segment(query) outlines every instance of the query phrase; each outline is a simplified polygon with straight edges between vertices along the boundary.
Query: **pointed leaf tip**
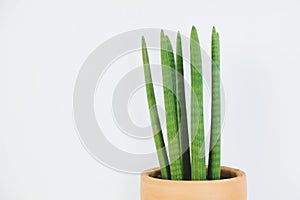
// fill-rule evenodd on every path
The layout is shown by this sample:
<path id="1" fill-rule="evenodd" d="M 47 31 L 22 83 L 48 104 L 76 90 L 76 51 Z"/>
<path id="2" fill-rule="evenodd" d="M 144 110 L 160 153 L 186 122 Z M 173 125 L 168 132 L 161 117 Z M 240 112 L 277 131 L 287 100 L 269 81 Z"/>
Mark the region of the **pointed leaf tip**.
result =
<path id="1" fill-rule="evenodd" d="M 197 31 L 195 26 L 193 24 L 192 29 L 192 31 Z"/>
<path id="2" fill-rule="evenodd" d="M 146 41 L 144 36 L 142 36 L 142 48 L 146 48 L 145 49 L 147 48 Z"/>
<path id="3" fill-rule="evenodd" d="M 161 30 L 160 34 L 162 38 L 163 37 L 165 36 L 164 31 L 165 30 Z"/>
<path id="4" fill-rule="evenodd" d="M 165 36 L 165 40 L 167 45 L 166 47 L 168 51 L 173 52 L 173 49 L 171 41 L 169 37 L 170 36 Z"/>
<path id="5" fill-rule="evenodd" d="M 165 31 L 161 30 L 160 37 L 160 46 L 161 50 L 166 50 L 166 44 L 165 46 L 166 42 L 166 38 L 164 34 L 164 32 Z"/>
<path id="6" fill-rule="evenodd" d="M 170 42 L 171 41 L 169 37 L 169 36 L 166 35 L 165 37 L 168 42 Z"/>
<path id="7" fill-rule="evenodd" d="M 217 32 L 215 26 L 213 26 L 212 33 L 212 34 L 216 34 Z"/>
<path id="8" fill-rule="evenodd" d="M 143 35 L 141 41 L 142 41 L 142 45 L 146 44 L 145 37 Z"/>
<path id="9" fill-rule="evenodd" d="M 198 43 L 199 41 L 197 30 L 195 27 L 196 26 L 193 26 L 191 32 L 190 36 L 191 40 L 192 40 Z"/>
<path id="10" fill-rule="evenodd" d="M 177 40 L 181 40 L 181 35 L 179 30 L 177 33 Z"/>
<path id="11" fill-rule="evenodd" d="M 179 40 L 180 42 L 181 40 L 181 35 L 179 31 L 177 33 L 177 39 L 176 37 L 178 43 Z"/>

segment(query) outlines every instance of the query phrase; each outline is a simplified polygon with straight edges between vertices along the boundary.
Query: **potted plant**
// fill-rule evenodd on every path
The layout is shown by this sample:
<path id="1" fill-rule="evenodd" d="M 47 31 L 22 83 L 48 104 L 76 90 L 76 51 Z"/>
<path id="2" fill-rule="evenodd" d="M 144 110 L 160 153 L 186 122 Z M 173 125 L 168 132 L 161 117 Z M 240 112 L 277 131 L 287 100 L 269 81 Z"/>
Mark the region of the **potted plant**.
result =
<path id="1" fill-rule="evenodd" d="M 221 132 L 220 69 L 220 44 L 219 35 L 214 27 L 212 31 L 212 42 L 211 51 L 212 63 L 211 67 L 212 75 L 212 94 L 211 117 L 210 146 L 210 150 L 208 160 L 208 166 L 206 166 L 205 140 L 204 127 L 203 98 L 202 63 L 200 46 L 196 28 L 192 27 L 190 39 L 191 95 L 190 103 L 191 107 L 191 114 L 190 118 L 191 128 L 189 135 L 186 105 L 186 100 L 184 82 L 184 73 L 182 51 L 181 36 L 178 31 L 176 43 L 176 51 L 174 55 L 171 42 L 168 36 L 161 32 L 161 62 L 164 91 L 164 101 L 166 117 L 166 121 L 168 148 L 167 152 L 158 114 L 151 73 L 149 60 L 145 38 L 142 38 L 142 55 L 143 59 L 147 98 L 153 132 L 160 168 L 152 169 L 146 171 L 141 174 L 141 200 L 177 200 L 181 199 L 196 200 L 247 200 L 247 195 L 246 176 L 244 172 L 235 168 L 223 167 L 220 165 L 221 149 Z"/>

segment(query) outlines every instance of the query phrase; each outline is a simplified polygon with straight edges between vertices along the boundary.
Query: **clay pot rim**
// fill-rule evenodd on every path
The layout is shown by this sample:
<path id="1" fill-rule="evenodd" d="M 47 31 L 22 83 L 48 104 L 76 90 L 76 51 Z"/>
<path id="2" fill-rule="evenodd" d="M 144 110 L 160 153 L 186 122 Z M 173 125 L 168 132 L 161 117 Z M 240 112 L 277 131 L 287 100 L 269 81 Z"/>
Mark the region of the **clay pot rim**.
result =
<path id="1" fill-rule="evenodd" d="M 229 167 L 225 166 L 221 166 L 221 169 L 222 173 L 229 173 L 233 176 L 231 177 L 230 177 L 218 180 L 169 180 L 158 178 L 153 177 L 153 174 L 156 173 L 156 174 L 160 172 L 160 168 L 154 168 L 147 170 L 143 171 L 141 175 L 142 177 L 151 182 L 158 182 L 174 184 L 204 184 L 223 183 L 235 181 L 240 181 L 238 180 L 243 179 L 246 177 L 246 173 L 243 171 L 239 169 Z"/>

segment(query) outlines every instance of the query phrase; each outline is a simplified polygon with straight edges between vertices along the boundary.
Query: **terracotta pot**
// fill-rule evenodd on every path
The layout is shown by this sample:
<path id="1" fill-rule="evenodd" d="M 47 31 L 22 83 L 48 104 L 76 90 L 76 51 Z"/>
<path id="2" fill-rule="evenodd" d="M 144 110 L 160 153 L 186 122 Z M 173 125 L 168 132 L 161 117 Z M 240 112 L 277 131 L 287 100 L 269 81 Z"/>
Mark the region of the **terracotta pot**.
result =
<path id="1" fill-rule="evenodd" d="M 246 174 L 240 170 L 227 167 L 221 167 L 222 180 L 204 181 L 180 181 L 166 180 L 160 179 L 160 171 L 158 168 L 145 171 L 141 175 L 141 200 L 247 200 L 247 193 Z"/>

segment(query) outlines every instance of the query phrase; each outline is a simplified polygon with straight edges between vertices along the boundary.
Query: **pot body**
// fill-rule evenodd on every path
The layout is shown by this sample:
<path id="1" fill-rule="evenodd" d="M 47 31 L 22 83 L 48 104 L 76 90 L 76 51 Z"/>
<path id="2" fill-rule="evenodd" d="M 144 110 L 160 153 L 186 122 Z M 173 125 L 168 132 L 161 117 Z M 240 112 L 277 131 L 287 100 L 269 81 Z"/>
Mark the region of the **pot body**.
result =
<path id="1" fill-rule="evenodd" d="M 141 200 L 247 200 L 247 191 L 246 174 L 242 171 L 237 169 L 226 167 L 222 167 L 221 170 L 222 178 L 224 179 L 219 180 L 197 181 L 181 181 L 165 180 L 158 178 L 160 174 L 160 170 L 158 168 L 145 171 L 141 175 Z"/>

